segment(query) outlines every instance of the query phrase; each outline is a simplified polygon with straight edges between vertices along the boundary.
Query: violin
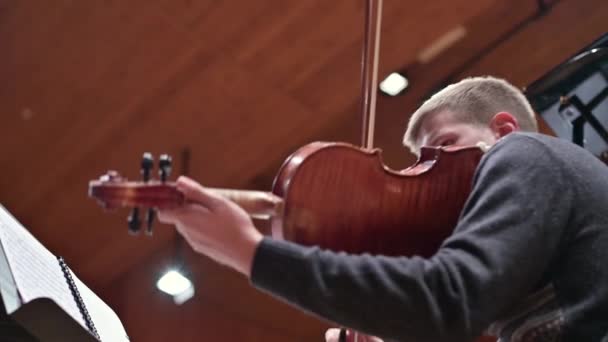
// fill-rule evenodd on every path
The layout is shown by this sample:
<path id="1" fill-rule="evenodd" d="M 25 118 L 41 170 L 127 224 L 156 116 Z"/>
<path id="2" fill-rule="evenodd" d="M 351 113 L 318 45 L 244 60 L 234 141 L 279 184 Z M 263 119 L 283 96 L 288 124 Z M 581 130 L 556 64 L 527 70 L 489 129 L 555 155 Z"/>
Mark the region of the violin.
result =
<path id="1" fill-rule="evenodd" d="M 412 256 L 430 256 L 435 253 L 442 241 L 450 235 L 472 186 L 473 174 L 483 153 L 479 147 L 423 147 L 418 161 L 412 166 L 399 172 L 382 165 L 380 149 L 366 150 L 350 144 L 315 142 L 300 148 L 285 161 L 279 171 L 270 192 L 208 188 L 212 191 L 238 204 L 254 218 L 271 220 L 272 236 L 305 245 L 315 245 L 332 250 L 359 253 Z M 104 208 L 133 207 L 160 209 L 176 207 L 184 203 L 184 196 L 177 190 L 174 182 L 161 180 L 129 181 L 114 171 L 110 171 L 89 184 L 89 196 L 96 199 Z"/>
<path id="2" fill-rule="evenodd" d="M 270 192 L 221 189 L 208 189 L 237 203 L 253 217 L 271 220 L 272 237 L 289 240 L 303 245 L 313 245 L 336 251 L 402 256 L 432 256 L 443 241 L 451 234 L 472 187 L 473 175 L 485 150 L 477 146 L 451 147 L 423 147 L 417 162 L 403 170 L 393 170 L 383 163 L 380 149 L 373 148 L 374 109 L 377 90 L 377 63 L 379 47 L 379 31 L 382 0 L 367 0 L 366 13 L 366 30 L 363 58 L 362 114 L 363 118 L 362 147 L 342 142 L 315 142 L 301 147 L 287 158 L 278 171 Z M 184 196 L 175 188 L 175 183 L 167 180 L 170 158 L 164 156 L 165 163 L 161 165 L 161 180 L 154 180 L 144 177 L 144 181 L 128 181 L 113 170 L 89 183 L 89 195 L 106 208 L 131 207 L 148 209 L 149 231 L 154 209 L 170 208 L 184 204 Z M 130 219 L 130 231 L 138 231 L 138 219 Z M 375 33 L 372 27 L 374 11 L 377 15 Z M 151 166 L 149 162 L 142 162 L 142 168 Z M 370 40 L 376 40 L 372 51 Z M 141 173 L 149 176 L 149 170 Z"/>

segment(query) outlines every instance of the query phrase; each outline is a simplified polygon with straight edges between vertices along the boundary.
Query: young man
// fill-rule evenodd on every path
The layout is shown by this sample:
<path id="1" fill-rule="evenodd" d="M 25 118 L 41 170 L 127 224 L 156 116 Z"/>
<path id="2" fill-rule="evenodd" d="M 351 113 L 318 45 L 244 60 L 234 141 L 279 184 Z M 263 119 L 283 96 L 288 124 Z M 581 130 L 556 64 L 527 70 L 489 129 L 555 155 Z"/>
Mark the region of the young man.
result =
<path id="1" fill-rule="evenodd" d="M 231 267 L 249 277 L 254 285 L 302 309 L 337 323 L 386 340 L 413 341 L 471 341 L 484 332 L 498 336 L 504 341 L 600 341 L 608 330 L 608 167 L 581 148 L 563 140 L 538 134 L 533 112 L 522 93 L 503 80 L 487 77 L 467 79 L 447 87 L 423 104 L 410 120 L 404 142 L 416 154 L 423 145 L 473 145 L 480 141 L 492 146 L 485 154 L 476 170 L 472 190 L 453 233 L 432 258 L 352 255 L 327 251 L 263 237 L 255 228 L 246 213 L 236 205 L 212 194 L 191 179 L 179 178 L 178 187 L 193 204 L 159 213 L 160 220 L 174 225 L 195 250 Z M 337 341 L 337 330 L 329 330 L 326 336 L 328 341 Z"/>

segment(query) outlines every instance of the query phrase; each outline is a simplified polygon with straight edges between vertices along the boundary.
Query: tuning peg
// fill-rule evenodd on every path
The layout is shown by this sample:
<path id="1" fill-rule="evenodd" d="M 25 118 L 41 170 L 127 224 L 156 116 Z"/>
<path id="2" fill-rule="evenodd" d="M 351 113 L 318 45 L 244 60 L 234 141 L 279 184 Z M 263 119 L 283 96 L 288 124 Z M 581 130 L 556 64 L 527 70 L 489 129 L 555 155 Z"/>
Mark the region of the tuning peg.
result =
<path id="1" fill-rule="evenodd" d="M 154 160 L 152 154 L 148 152 L 147 152 L 143 154 L 141 165 L 141 170 L 143 181 L 146 182 L 150 180 L 150 172 L 152 168 L 154 165 Z"/>
<path id="2" fill-rule="evenodd" d="M 141 169 L 142 177 L 144 182 L 149 182 L 150 178 L 151 171 L 154 165 L 154 159 L 151 153 L 147 152 L 143 154 L 141 165 Z M 145 230 L 146 235 L 151 236 L 153 232 L 152 228 L 155 215 L 154 209 L 148 207 L 146 218 L 146 232 Z"/>
<path id="3" fill-rule="evenodd" d="M 147 212 L 147 216 L 146 220 L 147 224 L 145 232 L 147 236 L 152 236 L 153 234 L 153 225 L 155 214 L 155 213 L 154 209 L 150 208 L 149 208 Z"/>
<path id="4" fill-rule="evenodd" d="M 172 159 L 169 155 L 165 154 L 162 154 L 159 159 L 159 172 L 160 178 L 162 182 L 165 182 L 172 170 Z"/>
<path id="5" fill-rule="evenodd" d="M 139 208 L 135 207 L 128 218 L 128 229 L 130 234 L 133 235 L 137 235 L 139 232 L 141 228 L 141 221 L 139 218 Z"/>
<path id="6" fill-rule="evenodd" d="M 171 166 L 172 162 L 170 156 L 166 154 L 162 154 L 159 158 L 159 173 L 161 181 L 164 183 L 171 172 Z M 153 234 L 152 225 L 154 219 L 155 213 L 153 209 L 149 209 L 147 213 L 147 224 L 146 235 L 150 236 Z M 150 157 L 149 160 L 153 160 Z M 143 162 L 142 165 L 143 167 Z"/>

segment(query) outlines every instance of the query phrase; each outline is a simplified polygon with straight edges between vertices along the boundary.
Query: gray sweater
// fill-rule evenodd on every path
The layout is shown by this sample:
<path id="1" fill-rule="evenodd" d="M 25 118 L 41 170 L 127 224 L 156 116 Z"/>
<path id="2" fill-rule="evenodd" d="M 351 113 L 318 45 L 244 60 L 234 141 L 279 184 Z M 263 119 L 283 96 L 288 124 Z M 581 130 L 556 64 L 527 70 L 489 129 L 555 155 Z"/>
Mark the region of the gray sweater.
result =
<path id="1" fill-rule="evenodd" d="M 600 341 L 608 332 L 608 167 L 586 151 L 564 140 L 532 133 L 513 133 L 502 139 L 485 154 L 476 170 L 472 190 L 453 233 L 431 258 L 344 254 L 265 238 L 255 253 L 251 279 L 255 286 L 310 313 L 344 326 L 389 340 L 408 341 L 470 341 L 484 332 L 500 336 L 502 341 Z"/>

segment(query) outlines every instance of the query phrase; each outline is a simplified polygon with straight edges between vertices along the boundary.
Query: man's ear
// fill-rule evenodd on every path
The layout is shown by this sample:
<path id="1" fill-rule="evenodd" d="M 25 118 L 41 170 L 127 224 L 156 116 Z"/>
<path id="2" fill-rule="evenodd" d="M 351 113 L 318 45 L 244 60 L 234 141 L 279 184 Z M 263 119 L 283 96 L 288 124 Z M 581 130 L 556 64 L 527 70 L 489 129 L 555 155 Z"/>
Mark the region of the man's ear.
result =
<path id="1" fill-rule="evenodd" d="M 507 112 L 500 112 L 495 115 L 491 120 L 489 125 L 494 134 L 497 138 L 501 138 L 508 134 L 520 129 L 519 123 L 515 117 L 511 114 Z"/>

